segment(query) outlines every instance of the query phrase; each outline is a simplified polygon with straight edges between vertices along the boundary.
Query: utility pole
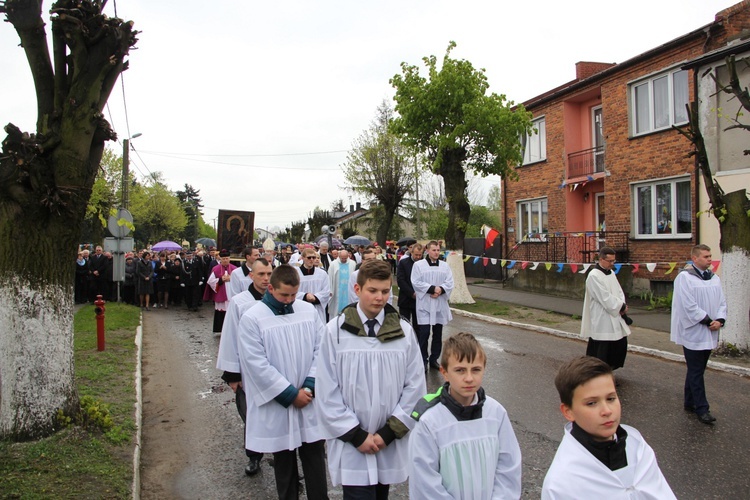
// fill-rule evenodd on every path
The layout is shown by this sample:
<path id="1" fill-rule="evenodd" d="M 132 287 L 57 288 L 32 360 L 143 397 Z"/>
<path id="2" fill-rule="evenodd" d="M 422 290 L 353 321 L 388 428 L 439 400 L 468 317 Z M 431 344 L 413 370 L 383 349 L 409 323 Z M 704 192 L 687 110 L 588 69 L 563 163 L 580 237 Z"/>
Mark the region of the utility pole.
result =
<path id="1" fill-rule="evenodd" d="M 122 200 L 121 207 L 128 210 L 129 200 L 129 159 L 130 139 L 139 137 L 143 134 L 137 133 L 131 137 L 123 140 L 122 172 Z"/>
<path id="2" fill-rule="evenodd" d="M 415 174 L 415 186 L 416 208 L 416 216 L 417 226 L 416 231 L 415 238 L 419 240 L 422 236 L 422 230 L 420 212 L 420 205 L 418 184 L 419 182 L 419 172 L 416 154 L 414 158 Z"/>

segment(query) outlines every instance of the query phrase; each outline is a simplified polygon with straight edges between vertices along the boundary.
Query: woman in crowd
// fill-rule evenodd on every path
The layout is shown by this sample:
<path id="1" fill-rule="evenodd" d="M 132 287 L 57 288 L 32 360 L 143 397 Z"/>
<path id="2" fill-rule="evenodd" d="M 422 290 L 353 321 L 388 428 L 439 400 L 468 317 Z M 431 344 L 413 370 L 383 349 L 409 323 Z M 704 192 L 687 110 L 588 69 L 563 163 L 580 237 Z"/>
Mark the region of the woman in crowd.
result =
<path id="1" fill-rule="evenodd" d="M 141 309 L 143 308 L 145 302 L 145 310 L 150 311 L 149 302 L 150 304 L 150 296 L 154 291 L 153 279 L 154 271 L 149 251 L 144 251 L 141 258 L 136 262 L 136 273 L 137 279 L 136 290 L 139 296 Z"/>

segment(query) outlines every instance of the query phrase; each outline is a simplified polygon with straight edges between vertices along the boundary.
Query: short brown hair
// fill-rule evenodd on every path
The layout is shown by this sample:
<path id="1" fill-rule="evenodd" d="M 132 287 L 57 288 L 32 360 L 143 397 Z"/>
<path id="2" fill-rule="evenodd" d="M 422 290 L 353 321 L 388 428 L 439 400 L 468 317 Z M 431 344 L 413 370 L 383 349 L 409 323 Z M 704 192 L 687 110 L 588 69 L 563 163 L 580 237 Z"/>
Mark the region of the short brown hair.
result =
<path id="1" fill-rule="evenodd" d="M 415 243 L 410 247 L 410 251 L 423 251 L 424 249 L 423 245 L 419 243 Z"/>
<path id="2" fill-rule="evenodd" d="M 304 258 L 311 255 L 316 255 L 317 253 L 314 248 L 304 248 L 300 256 Z"/>
<path id="3" fill-rule="evenodd" d="M 431 240 L 426 244 L 426 248 L 428 248 L 433 245 L 438 247 L 439 248 L 440 248 L 440 244 L 435 240 Z"/>
<path id="4" fill-rule="evenodd" d="M 605 247 L 600 248 L 598 254 L 599 259 L 603 259 L 605 256 L 612 255 L 616 255 L 616 253 L 614 249 L 610 247 L 605 246 Z"/>
<path id="5" fill-rule="evenodd" d="M 275 288 L 277 288 L 282 284 L 295 287 L 300 285 L 299 273 L 297 269 L 287 264 L 283 264 L 276 267 L 272 273 L 270 280 L 270 284 Z"/>
<path id="6" fill-rule="evenodd" d="M 461 332 L 450 337 L 443 342 L 443 347 L 441 357 L 441 365 L 444 369 L 448 369 L 448 363 L 451 357 L 455 357 L 458 362 L 465 360 L 471 363 L 480 356 L 486 366 L 487 357 L 485 352 L 481 345 L 478 341 L 471 333 Z"/>
<path id="7" fill-rule="evenodd" d="M 361 287 L 363 287 L 368 279 L 379 281 L 384 280 L 392 280 L 392 272 L 391 265 L 386 261 L 378 259 L 370 259 L 362 263 L 357 276 L 357 284 Z"/>
<path id="8" fill-rule="evenodd" d="M 691 256 L 699 256 L 701 251 L 706 251 L 711 252 L 711 248 L 708 245 L 704 244 L 698 244 L 693 247 L 691 251 Z"/>
<path id="9" fill-rule="evenodd" d="M 573 395 L 576 388 L 599 376 L 608 375 L 614 377 L 612 369 L 607 363 L 595 357 L 589 356 L 582 356 L 571 360 L 564 364 L 559 370 L 555 379 L 555 385 L 557 389 L 562 403 L 569 407 L 572 407 Z"/>

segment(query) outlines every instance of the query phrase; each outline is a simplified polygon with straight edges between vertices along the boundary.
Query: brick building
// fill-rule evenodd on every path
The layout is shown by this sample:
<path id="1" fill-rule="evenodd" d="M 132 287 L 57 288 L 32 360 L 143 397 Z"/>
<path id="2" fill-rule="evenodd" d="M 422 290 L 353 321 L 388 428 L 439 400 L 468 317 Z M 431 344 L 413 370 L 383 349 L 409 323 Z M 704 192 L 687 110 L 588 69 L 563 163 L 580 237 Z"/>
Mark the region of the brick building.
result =
<path id="1" fill-rule="evenodd" d="M 518 181 L 503 180 L 504 256 L 513 260 L 578 263 L 592 262 L 597 249 L 605 244 L 616 248 L 619 262 L 660 264 L 652 273 L 643 268 L 633 275 L 632 289 L 658 288 L 658 282 L 671 282 L 674 275 L 665 275 L 670 262 L 685 262 L 691 247 L 696 243 L 698 195 L 694 160 L 687 155 L 691 149 L 689 142 L 671 127 L 686 127 L 688 117 L 686 107 L 694 98 L 692 69 L 683 69 L 686 63 L 727 44 L 729 40 L 750 29 L 750 0 L 718 12 L 713 22 L 619 64 L 588 62 L 576 63 L 576 79 L 522 103 L 533 115 L 536 132 L 527 138 L 523 164 L 516 169 Z"/>

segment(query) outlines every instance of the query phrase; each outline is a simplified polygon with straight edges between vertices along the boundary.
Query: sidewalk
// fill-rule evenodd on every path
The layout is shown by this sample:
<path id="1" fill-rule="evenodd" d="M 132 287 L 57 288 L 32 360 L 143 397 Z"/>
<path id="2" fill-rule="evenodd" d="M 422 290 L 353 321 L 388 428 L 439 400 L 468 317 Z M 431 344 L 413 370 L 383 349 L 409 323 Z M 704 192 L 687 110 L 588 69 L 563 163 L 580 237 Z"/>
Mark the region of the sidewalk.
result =
<path id="1" fill-rule="evenodd" d="M 662 311 L 650 311 L 640 307 L 631 307 L 628 314 L 634 321 L 628 341 L 630 351 L 641 353 L 684 363 L 682 348 L 670 341 L 670 313 Z M 527 307 L 534 310 L 547 311 L 580 318 L 584 300 L 519 291 L 504 287 L 501 282 L 471 278 L 467 278 L 468 287 L 473 297 Z M 485 320 L 555 335 L 580 339 L 580 319 L 565 324 L 556 329 L 505 320 L 497 317 L 482 316 L 452 308 L 459 314 L 475 317 Z M 750 361 L 744 358 L 716 357 L 708 363 L 710 368 L 750 377 Z"/>

